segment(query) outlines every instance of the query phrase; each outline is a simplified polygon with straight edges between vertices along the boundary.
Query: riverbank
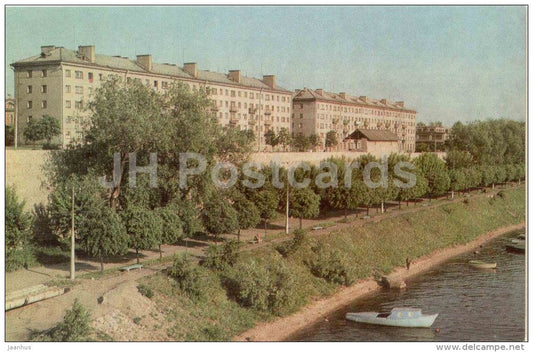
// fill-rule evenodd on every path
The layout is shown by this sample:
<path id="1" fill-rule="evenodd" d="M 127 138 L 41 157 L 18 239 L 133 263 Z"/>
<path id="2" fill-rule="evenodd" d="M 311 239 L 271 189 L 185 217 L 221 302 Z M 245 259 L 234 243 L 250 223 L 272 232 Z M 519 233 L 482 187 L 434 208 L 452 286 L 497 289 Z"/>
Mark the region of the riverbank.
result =
<path id="1" fill-rule="evenodd" d="M 330 297 L 314 301 L 296 313 L 270 322 L 260 323 L 253 328 L 235 337 L 234 341 L 283 341 L 300 330 L 310 326 L 323 319 L 331 313 L 348 305 L 354 300 L 369 294 L 381 288 L 375 280 L 370 278 L 361 281 L 352 286 L 344 288 Z M 393 280 L 408 280 L 458 255 L 474 250 L 485 243 L 506 233 L 524 228 L 526 222 L 502 227 L 483 234 L 467 244 L 441 249 L 421 257 L 412 263 L 409 270 L 404 267 L 397 267 L 388 277 Z"/>

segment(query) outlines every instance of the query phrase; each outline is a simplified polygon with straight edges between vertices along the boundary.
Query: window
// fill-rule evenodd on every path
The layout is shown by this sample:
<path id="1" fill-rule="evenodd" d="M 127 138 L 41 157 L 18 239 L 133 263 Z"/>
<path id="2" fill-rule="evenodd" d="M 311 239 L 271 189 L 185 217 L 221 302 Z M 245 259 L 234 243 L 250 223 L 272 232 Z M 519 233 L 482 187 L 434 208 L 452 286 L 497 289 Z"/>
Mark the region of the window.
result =
<path id="1" fill-rule="evenodd" d="M 71 101 L 70 100 L 66 100 L 65 104 L 66 108 L 71 108 Z"/>
<path id="2" fill-rule="evenodd" d="M 27 72 L 27 78 L 32 78 L 32 72 L 33 71 L 29 70 Z"/>
<path id="3" fill-rule="evenodd" d="M 47 108 L 47 101 L 45 100 L 43 100 L 41 106 L 44 110 L 45 109 Z"/>
<path id="4" fill-rule="evenodd" d="M 83 79 L 83 72 L 81 71 L 75 71 L 75 78 L 78 79 Z"/>
<path id="5" fill-rule="evenodd" d="M 303 114 L 300 114 L 300 119 L 303 119 Z"/>
<path id="6" fill-rule="evenodd" d="M 71 93 L 71 87 L 70 85 L 66 85 L 65 88 L 65 92 L 67 93 Z"/>
<path id="7" fill-rule="evenodd" d="M 75 93 L 78 94 L 83 94 L 83 87 L 81 86 L 75 86 Z"/>
<path id="8" fill-rule="evenodd" d="M 65 77 L 71 77 L 71 71 L 70 69 L 66 69 L 65 72 Z"/>
<path id="9" fill-rule="evenodd" d="M 88 73 L 88 78 L 91 83 L 93 82 L 93 73 L 91 72 Z"/>
<path id="10" fill-rule="evenodd" d="M 28 94 L 31 94 L 32 92 L 32 87 L 30 84 L 28 87 L 27 85 L 27 90 L 26 90 Z"/>
<path id="11" fill-rule="evenodd" d="M 33 118 L 32 115 L 29 115 L 27 119 L 28 124 L 30 121 L 32 121 Z"/>
<path id="12" fill-rule="evenodd" d="M 238 97 L 241 97 L 241 93 L 243 92 L 239 91 L 238 92 Z"/>
<path id="13" fill-rule="evenodd" d="M 41 93 L 47 93 L 47 85 L 42 85 L 41 88 Z"/>
<path id="14" fill-rule="evenodd" d="M 78 109 L 83 109 L 83 102 L 81 101 L 76 101 L 75 104 L 75 108 Z"/>
<path id="15" fill-rule="evenodd" d="M 158 81 L 154 81 L 154 88 L 157 88 L 158 86 Z"/>
<path id="16" fill-rule="evenodd" d="M 32 101 L 28 101 L 27 103 L 27 107 L 28 109 L 32 109 Z"/>
<path id="17" fill-rule="evenodd" d="M 164 81 L 163 80 L 162 85 L 161 83 L 163 89 L 168 89 L 168 82 Z"/>
<path id="18" fill-rule="evenodd" d="M 99 80 L 102 81 L 103 79 L 103 74 L 100 73 L 99 76 Z"/>
<path id="19" fill-rule="evenodd" d="M 41 77 L 47 77 L 47 70 L 45 69 L 44 68 L 41 72 Z"/>

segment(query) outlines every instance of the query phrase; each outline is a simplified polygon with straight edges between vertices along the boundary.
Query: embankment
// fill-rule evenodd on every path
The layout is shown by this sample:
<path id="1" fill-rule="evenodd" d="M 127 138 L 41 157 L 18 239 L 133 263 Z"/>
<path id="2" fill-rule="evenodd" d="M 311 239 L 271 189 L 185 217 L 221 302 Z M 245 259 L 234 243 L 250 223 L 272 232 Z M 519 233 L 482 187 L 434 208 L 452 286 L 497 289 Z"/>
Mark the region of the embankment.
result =
<path id="1" fill-rule="evenodd" d="M 286 339 L 298 331 L 313 324 L 333 312 L 347 305 L 355 299 L 370 293 L 380 287 L 372 276 L 376 277 L 385 273 L 390 277 L 397 280 L 406 280 L 447 260 L 462 253 L 473 250 L 481 244 L 507 232 L 520 229 L 525 226 L 525 212 L 526 208 L 524 187 L 516 189 L 504 191 L 493 197 L 489 194 L 468 199 L 462 202 L 446 204 L 437 207 L 395 217 L 386 218 L 377 223 L 368 223 L 361 227 L 333 233 L 319 240 L 332 248 L 349 253 L 353 264 L 358 266 L 358 283 L 349 287 L 341 288 L 328 298 L 319 298 L 304 307 L 294 314 L 276 319 L 270 322 L 260 323 L 252 329 L 236 336 L 233 340 L 278 341 Z M 404 266 L 406 257 L 414 258 L 414 262 L 408 271 Z"/>
<path id="2" fill-rule="evenodd" d="M 255 327 L 236 337 L 236 341 L 250 340 L 255 341 L 282 341 L 290 338 L 290 336 L 297 333 L 301 330 L 309 327 L 336 311 L 345 307 L 355 300 L 371 293 L 376 290 L 381 288 L 375 279 L 365 279 L 352 286 L 344 288 L 329 298 L 320 299 L 311 303 L 296 313 L 289 316 L 280 318 L 272 322 L 260 323 Z M 506 226 L 484 234 L 464 245 L 459 245 L 436 251 L 420 258 L 412 264 L 409 270 L 404 267 L 398 267 L 388 276 L 397 280 L 407 280 L 424 272 L 460 254 L 474 250 L 483 244 L 503 234 L 523 228 L 525 223 Z"/>
<path id="3" fill-rule="evenodd" d="M 200 292 L 208 292 L 200 299 L 191 297 L 163 273 L 144 279 L 142 283 L 153 289 L 158 311 L 165 312 L 157 324 L 166 329 L 167 335 L 164 339 L 175 340 L 241 340 L 272 341 L 283 340 L 295 332 L 361 295 L 378 288 L 373 278 L 386 274 L 407 278 L 452 256 L 471 249 L 480 243 L 508 230 L 523 226 L 526 209 L 525 191 L 524 186 L 497 191 L 499 195 L 484 193 L 431 207 L 422 208 L 381 218 L 339 225 L 331 232 L 309 233 L 300 244 L 288 241 L 243 252 L 235 266 L 219 270 L 203 269 L 199 272 L 206 282 L 198 282 Z M 408 273 L 397 268 L 404 267 L 406 256 L 414 261 Z M 337 283 L 345 281 L 354 283 L 347 288 Z M 265 303 L 261 307 L 257 300 Z"/>

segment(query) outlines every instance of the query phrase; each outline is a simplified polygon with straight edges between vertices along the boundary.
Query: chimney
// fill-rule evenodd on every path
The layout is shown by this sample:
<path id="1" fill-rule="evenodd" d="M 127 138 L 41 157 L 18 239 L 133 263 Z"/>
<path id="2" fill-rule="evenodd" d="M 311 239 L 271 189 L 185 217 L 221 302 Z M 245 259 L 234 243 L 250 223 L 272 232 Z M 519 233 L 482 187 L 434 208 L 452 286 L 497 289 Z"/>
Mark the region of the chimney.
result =
<path id="1" fill-rule="evenodd" d="M 379 101 L 383 104 L 387 105 L 388 103 L 387 99 L 382 99 Z"/>
<path id="2" fill-rule="evenodd" d="M 197 63 L 184 63 L 183 70 L 187 73 L 195 78 L 197 78 Z"/>
<path id="3" fill-rule="evenodd" d="M 346 100 L 346 93 L 344 92 L 340 92 L 339 95 L 341 98 Z"/>
<path id="4" fill-rule="evenodd" d="M 270 88 L 275 89 L 275 75 L 264 75 L 263 78 L 263 82 L 270 87 Z"/>
<path id="5" fill-rule="evenodd" d="M 82 55 L 86 61 L 93 63 L 95 62 L 95 47 L 94 45 L 91 45 L 87 46 L 79 46 L 78 49 L 78 54 Z"/>
<path id="6" fill-rule="evenodd" d="M 316 91 L 319 95 L 323 96 L 324 94 L 323 89 L 316 89 Z"/>
<path id="7" fill-rule="evenodd" d="M 45 55 L 48 55 L 51 51 L 56 49 L 56 47 L 52 45 L 47 45 L 49 46 L 41 46 L 41 53 Z"/>
<path id="8" fill-rule="evenodd" d="M 137 55 L 137 63 L 144 68 L 144 69 L 148 71 L 152 71 L 152 58 L 151 54 L 146 54 L 144 55 Z"/>
<path id="9" fill-rule="evenodd" d="M 401 107 L 404 108 L 404 101 L 400 101 L 396 102 L 396 105 Z"/>
<path id="10" fill-rule="evenodd" d="M 367 101 L 367 97 L 365 96 L 360 96 L 359 99 L 366 103 Z"/>
<path id="11" fill-rule="evenodd" d="M 241 79 L 241 74 L 240 70 L 230 70 L 229 73 L 229 79 L 237 83 L 240 83 Z"/>

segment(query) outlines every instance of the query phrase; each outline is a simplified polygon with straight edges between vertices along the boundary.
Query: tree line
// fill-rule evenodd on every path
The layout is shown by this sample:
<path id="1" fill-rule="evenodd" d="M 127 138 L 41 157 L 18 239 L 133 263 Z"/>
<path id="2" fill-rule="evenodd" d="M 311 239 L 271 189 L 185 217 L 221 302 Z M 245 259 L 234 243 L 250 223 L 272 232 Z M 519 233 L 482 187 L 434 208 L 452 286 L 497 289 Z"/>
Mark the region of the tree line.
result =
<path id="1" fill-rule="evenodd" d="M 239 238 L 241 230 L 263 226 L 266 232 L 268 224 L 285 210 L 288 187 L 290 216 L 301 219 L 309 219 L 331 210 L 347 211 L 375 207 L 383 213 L 387 202 L 408 203 L 423 196 L 436 197 L 449 192 L 459 192 L 478 187 L 524 179 L 525 170 L 523 158 L 504 158 L 498 163 L 490 163 L 462 145 L 454 144 L 445 161 L 433 154 L 425 153 L 413 160 L 407 155 L 393 154 L 386 159 L 388 170 L 393 170 L 399 162 L 411 162 L 416 181 L 412 188 L 400 188 L 395 181 L 406 182 L 406 178 L 390 171 L 384 181 L 378 168 L 371 169 L 370 179 L 374 182 L 383 181 L 382 186 L 370 189 L 363 180 L 363 168 L 370 163 L 378 161 L 373 155 L 364 155 L 355 160 L 333 158 L 328 161 L 337 165 L 337 187 L 319 188 L 314 182 L 302 189 L 289 186 L 274 188 L 272 177 L 273 164 L 256 171 L 264 175 L 266 183 L 258 189 L 244 187 L 242 174 L 234 187 L 222 189 L 216 187 L 209 176 L 217 161 L 226 161 L 241 166 L 248 158 L 253 140 L 249 133 L 220 125 L 212 111 L 210 99 L 203 90 L 193 91 L 180 84 L 173 85 L 162 94 L 136 81 L 128 82 L 113 77 L 96 90 L 94 100 L 89 104 L 90 116 L 81 126 L 82 137 L 64 150 L 53 151 L 45 169 L 50 193 L 48 205 L 35 212 L 33 219 L 22 210 L 23 205 L 12 188 L 7 190 L 6 207 L 6 255 L 12 268 L 23 266 L 26 260 L 23 251 L 33 240 L 32 231 L 39 234 L 37 240 L 43 241 L 43 234 L 54 243 L 68 242 L 71 232 L 71 211 L 73 193 L 76 242 L 88 255 L 99 259 L 103 271 L 105 257 L 124 254 L 133 247 L 139 260 L 139 250 L 158 248 L 163 244 L 178 244 L 182 239 L 206 232 L 217 238 L 222 234 L 234 234 Z M 129 187 L 128 174 L 124 172 L 114 179 L 110 188 L 102 188 L 100 178 L 105 174 L 110 181 L 113 174 L 113 153 L 119 153 L 122 171 L 133 161 L 129 159 L 132 152 L 136 152 L 136 165 L 150 164 L 150 153 L 157 153 L 157 186 L 151 188 L 148 175 L 138 174 L 135 188 Z M 179 152 L 197 152 L 206 158 L 207 172 L 187 179 L 185 187 L 180 187 L 179 173 L 180 167 Z M 319 166 L 295 170 L 295 178 L 299 181 L 308 178 L 315 180 L 324 170 Z M 281 167 L 279 183 L 287 186 L 287 170 Z M 345 175 L 346 167 L 356 161 L 360 164 L 349 176 Z M 351 179 L 351 187 L 342 187 L 347 177 Z"/>

